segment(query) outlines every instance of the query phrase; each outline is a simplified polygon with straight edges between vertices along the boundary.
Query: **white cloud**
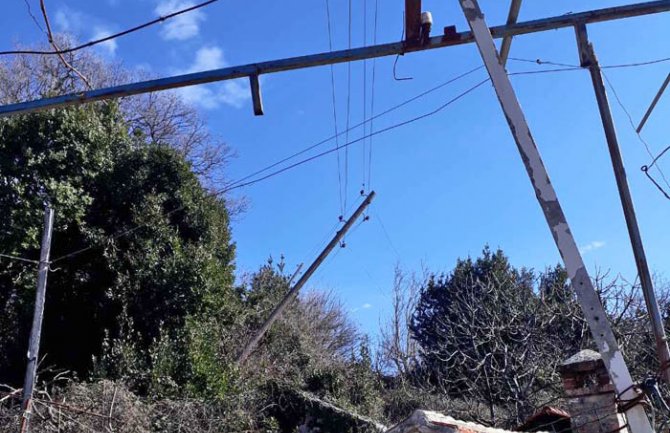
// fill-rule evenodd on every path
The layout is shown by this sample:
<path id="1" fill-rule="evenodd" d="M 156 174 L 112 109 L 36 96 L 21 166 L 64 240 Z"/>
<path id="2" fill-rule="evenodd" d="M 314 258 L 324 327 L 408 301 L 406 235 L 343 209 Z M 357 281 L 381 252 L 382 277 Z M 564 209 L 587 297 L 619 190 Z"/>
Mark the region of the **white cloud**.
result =
<path id="1" fill-rule="evenodd" d="M 214 109 L 223 105 L 227 105 L 236 108 L 241 108 L 251 98 L 248 82 L 242 78 L 238 80 L 230 80 L 217 84 L 185 87 L 177 90 L 178 92 L 186 102 L 207 109 Z M 218 46 L 206 46 L 201 48 L 196 52 L 194 61 L 188 69 L 179 71 L 181 73 L 189 73 L 220 68 L 227 66 L 223 52 Z"/>
<path id="2" fill-rule="evenodd" d="M 213 46 L 209 47 L 203 47 L 198 50 L 193 64 L 189 67 L 188 72 L 194 72 L 224 67 L 226 63 L 223 56 L 223 51 L 218 47 Z"/>
<path id="3" fill-rule="evenodd" d="M 77 38 L 86 39 L 97 39 L 113 34 L 104 23 L 98 18 L 73 9 L 68 7 L 60 7 L 54 16 L 54 21 L 55 27 L 58 32 L 70 34 Z M 110 56 L 114 56 L 118 47 L 116 40 L 110 40 L 96 46 L 103 52 Z"/>
<path id="4" fill-rule="evenodd" d="M 98 45 L 101 48 L 106 51 L 108 55 L 113 56 L 115 55 L 118 46 L 116 40 L 112 39 L 104 42 Z M 111 32 L 104 28 L 99 26 L 94 27 L 93 39 L 98 39 L 103 38 L 112 34 Z"/>
<path id="5" fill-rule="evenodd" d="M 369 309 L 373 307 L 373 305 L 369 303 L 365 303 L 358 307 L 354 308 L 350 311 L 353 313 L 363 310 Z"/>
<path id="6" fill-rule="evenodd" d="M 84 14 L 67 7 L 60 7 L 57 11 L 54 17 L 54 22 L 57 30 L 61 32 L 75 33 L 80 31 L 85 23 Z"/>
<path id="7" fill-rule="evenodd" d="M 198 35 L 200 28 L 200 23 L 206 19 L 205 14 L 200 10 L 195 10 L 175 17 L 163 23 L 161 33 L 162 37 L 167 40 L 184 40 L 189 39 Z M 154 10 L 160 17 L 194 5 L 192 1 L 174 0 L 161 0 Z"/>
<path id="8" fill-rule="evenodd" d="M 581 254 L 586 254 L 592 251 L 594 251 L 602 248 L 607 244 L 603 241 L 593 241 L 589 243 L 580 247 L 580 250 L 579 248 Z"/>

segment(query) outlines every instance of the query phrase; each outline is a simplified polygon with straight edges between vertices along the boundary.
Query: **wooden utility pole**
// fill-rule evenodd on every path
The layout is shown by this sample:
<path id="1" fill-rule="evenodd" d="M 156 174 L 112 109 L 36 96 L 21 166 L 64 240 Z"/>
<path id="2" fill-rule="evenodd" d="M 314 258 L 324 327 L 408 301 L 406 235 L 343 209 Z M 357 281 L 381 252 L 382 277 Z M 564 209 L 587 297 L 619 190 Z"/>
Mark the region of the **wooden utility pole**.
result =
<path id="1" fill-rule="evenodd" d="M 281 315 L 286 308 L 297 296 L 301 289 L 334 248 L 335 248 L 354 223 L 361 215 L 375 197 L 375 192 L 371 191 L 344 225 L 336 234 L 306 271 L 296 283 L 288 292 L 246 346 L 239 356 L 237 360 L 238 365 L 242 365 L 247 360 L 249 356 L 255 349 L 262 338 L 272 325 Z"/>
<path id="2" fill-rule="evenodd" d="M 476 0 L 460 0 L 461 6 L 470 27 L 504 113 L 544 215 L 563 260 L 572 285 L 598 348 L 619 397 L 624 400 L 632 400 L 638 396 L 633 381 L 608 321 L 607 316 L 595 290 L 546 169 L 530 131 L 525 117 L 505 69 L 501 63 L 492 36 Z M 625 410 L 631 433 L 652 433 L 653 431 L 642 405 L 632 405 Z"/>
<path id="3" fill-rule="evenodd" d="M 581 66 L 589 69 L 610 155 L 615 178 L 637 268 L 643 293 L 655 338 L 657 355 L 659 359 L 663 379 L 670 385 L 670 354 L 664 328 L 664 324 L 654 289 L 639 228 L 617 136 L 602 74 L 593 46 L 589 41 L 585 25 L 575 27 Z"/>
<path id="4" fill-rule="evenodd" d="M 33 393 L 37 368 L 45 300 L 47 280 L 49 269 L 49 262 L 54 216 L 54 211 L 48 203 L 45 207 L 44 224 L 40 255 L 40 259 L 38 267 L 38 274 L 34 313 L 27 356 L 28 360 L 24 383 L 22 401 L 23 417 L 21 431 L 28 432 L 31 413 L 31 401 Z"/>

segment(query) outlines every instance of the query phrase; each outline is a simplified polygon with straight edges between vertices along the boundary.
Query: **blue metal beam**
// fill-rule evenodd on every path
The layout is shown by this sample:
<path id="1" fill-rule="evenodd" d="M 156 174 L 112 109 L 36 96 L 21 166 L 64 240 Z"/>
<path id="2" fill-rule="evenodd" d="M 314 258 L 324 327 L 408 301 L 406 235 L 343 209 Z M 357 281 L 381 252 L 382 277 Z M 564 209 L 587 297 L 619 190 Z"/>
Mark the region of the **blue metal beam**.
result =
<path id="1" fill-rule="evenodd" d="M 407 53 L 464 44 L 473 42 L 473 37 L 470 31 L 448 35 L 432 37 L 423 45 L 414 43 L 398 42 L 345 50 L 289 58 L 218 69 L 138 82 L 24 102 L 0 106 L 0 117 L 98 101 L 170 89 L 277 72 Z M 670 0 L 658 0 L 649 2 L 595 10 L 523 22 L 512 25 L 506 25 L 489 28 L 494 38 L 501 38 L 585 24 L 670 11 Z"/>

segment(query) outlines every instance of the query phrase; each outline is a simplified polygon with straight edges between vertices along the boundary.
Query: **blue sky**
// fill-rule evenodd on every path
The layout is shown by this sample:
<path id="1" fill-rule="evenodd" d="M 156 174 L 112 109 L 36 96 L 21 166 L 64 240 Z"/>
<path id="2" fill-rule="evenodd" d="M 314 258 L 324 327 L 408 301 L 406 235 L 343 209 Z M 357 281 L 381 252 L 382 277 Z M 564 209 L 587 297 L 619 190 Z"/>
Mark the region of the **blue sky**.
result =
<path id="1" fill-rule="evenodd" d="M 380 320 L 389 310 L 390 289 L 396 264 L 408 271 L 448 271 L 459 257 L 478 254 L 485 244 L 503 248 L 515 265 L 541 269 L 558 263 L 559 257 L 491 86 L 486 84 L 434 116 L 374 137 L 372 144 L 371 185 L 378 195 L 370 211 L 370 220 L 357 227 L 347 238 L 346 246 L 327 260 L 308 286 L 337 294 L 364 329 L 374 334 Z M 634 279 L 635 269 L 588 71 L 515 76 L 512 80 L 589 270 L 600 268 Z M 97 48 L 98 53 L 131 69 L 141 68 L 159 76 L 319 52 L 328 50 L 325 1 L 222 1 L 185 17 L 119 39 Z M 201 111 L 213 132 L 224 138 L 239 154 L 229 167 L 228 178 L 236 179 L 334 134 L 329 66 L 263 76 L 265 116 L 253 117 L 247 83 L 234 81 L 181 90 L 184 97 Z M 249 199 L 250 209 L 234 221 L 238 272 L 253 271 L 269 257 L 285 256 L 290 272 L 300 261 L 309 264 L 337 224 L 342 205 L 336 155 L 332 154 L 236 193 Z M 396 81 L 393 77 L 393 57 L 376 60 L 375 113 L 482 64 L 474 44 L 406 55 L 398 60 L 397 74 L 413 80 Z M 610 98 L 650 266 L 655 272 L 667 276 L 670 204 L 644 176 L 639 167 L 651 160 L 610 91 Z M 46 0 L 55 30 L 69 32 L 83 41 L 123 29 L 191 3 L 180 0 Z M 588 31 L 603 66 L 670 57 L 670 13 L 591 25 Z M 605 72 L 637 123 L 670 68 L 670 62 L 636 68 L 609 69 Z M 573 30 L 565 29 L 516 37 L 510 56 L 574 64 L 578 63 Z M 486 77 L 484 69 L 375 121 L 376 130 L 428 112 Z M 9 0 L 1 17 L 3 48 L 35 43 L 44 39 L 30 18 L 24 0 Z M 520 21 L 627 3 L 611 0 L 545 2 L 527 0 L 521 8 Z M 366 62 L 368 83 L 364 86 L 362 61 L 351 65 L 350 124 L 364 119 L 364 89 L 370 115 L 372 61 Z M 670 93 L 662 99 L 643 133 L 654 154 L 670 144 Z M 368 142 L 349 147 L 347 207 L 356 206 L 367 169 Z M 378 43 L 399 40 L 402 29 L 402 1 L 378 0 Z M 435 33 L 451 24 L 464 31 L 467 27 L 456 1 L 424 0 L 424 9 L 433 12 Z M 364 9 L 367 5 L 367 44 L 373 41 L 374 0 L 353 0 L 352 46 L 363 45 Z M 334 49 L 348 47 L 348 1 L 330 0 Z M 334 67 L 338 128 L 341 132 L 347 123 L 347 65 Z M 505 22 L 507 2 L 482 0 L 481 5 L 491 26 Z M 550 68 L 510 60 L 509 72 Z M 28 0 L 39 19 L 37 0 Z M 363 130 L 354 130 L 349 139 L 361 137 Z M 670 158 L 659 164 L 670 172 Z"/>

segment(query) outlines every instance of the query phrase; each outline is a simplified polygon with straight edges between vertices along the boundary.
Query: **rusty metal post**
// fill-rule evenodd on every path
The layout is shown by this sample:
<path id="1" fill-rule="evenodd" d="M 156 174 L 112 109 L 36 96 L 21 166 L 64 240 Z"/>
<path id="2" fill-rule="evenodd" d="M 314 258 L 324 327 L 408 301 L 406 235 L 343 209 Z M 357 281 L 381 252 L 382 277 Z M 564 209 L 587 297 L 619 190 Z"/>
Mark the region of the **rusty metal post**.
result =
<path id="1" fill-rule="evenodd" d="M 414 43 L 418 41 L 420 36 L 421 16 L 422 0 L 405 0 L 405 40 L 410 43 Z"/>
<path id="2" fill-rule="evenodd" d="M 587 32 L 584 25 L 580 25 L 575 27 L 581 65 L 589 70 L 604 130 L 622 207 L 641 285 L 655 338 L 657 355 L 661 366 L 662 376 L 666 383 L 670 384 L 670 351 L 667 344 L 663 321 L 654 288 L 637 220 L 634 206 L 626 175 L 625 169 L 604 83 L 602 73 L 592 45 L 588 40 Z"/>
<path id="3" fill-rule="evenodd" d="M 531 133 L 523 112 L 504 67 L 500 64 L 498 54 L 490 31 L 476 0 L 460 0 L 461 6 L 490 77 L 531 182 L 535 190 L 536 196 L 563 260 L 571 282 L 600 353 L 618 394 L 623 399 L 631 399 L 637 397 L 637 392 L 614 335 L 609 325 L 606 314 L 592 283 L 553 186 Z M 632 433 L 652 433 L 652 429 L 643 407 L 639 405 L 634 405 L 625 411 Z"/>

